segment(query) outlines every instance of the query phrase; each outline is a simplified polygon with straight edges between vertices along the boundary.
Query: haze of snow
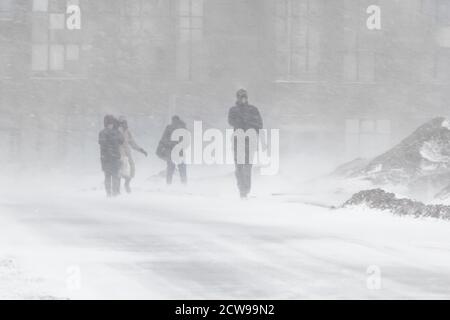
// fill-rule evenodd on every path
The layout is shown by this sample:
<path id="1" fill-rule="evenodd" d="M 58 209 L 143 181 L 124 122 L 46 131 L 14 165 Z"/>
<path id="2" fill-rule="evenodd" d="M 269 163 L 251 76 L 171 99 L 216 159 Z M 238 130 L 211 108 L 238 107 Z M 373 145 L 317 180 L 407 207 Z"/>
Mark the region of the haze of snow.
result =
<path id="1" fill-rule="evenodd" d="M 101 174 L 89 176 L 36 176 L 32 179 L 16 177 L 6 180 L 0 197 L 0 298 L 17 299 L 29 298 L 82 299 L 110 298 L 115 299 L 279 299 L 333 299 L 450 298 L 450 224 L 444 221 L 395 217 L 389 213 L 360 209 L 328 209 L 329 205 L 336 204 L 347 196 L 344 191 L 331 197 L 327 185 L 302 185 L 283 177 L 255 177 L 253 198 L 246 201 L 238 200 L 232 168 L 227 168 L 222 175 L 202 169 L 203 175 L 197 175 L 193 167 L 189 187 L 165 187 L 160 179 L 150 179 L 139 174 L 134 185 L 134 193 L 117 199 L 105 199 Z M 370 276 L 366 271 L 375 265 L 381 272 L 381 289 L 371 290 L 367 284 Z M 79 270 L 79 287 L 72 287 L 73 270 Z"/>

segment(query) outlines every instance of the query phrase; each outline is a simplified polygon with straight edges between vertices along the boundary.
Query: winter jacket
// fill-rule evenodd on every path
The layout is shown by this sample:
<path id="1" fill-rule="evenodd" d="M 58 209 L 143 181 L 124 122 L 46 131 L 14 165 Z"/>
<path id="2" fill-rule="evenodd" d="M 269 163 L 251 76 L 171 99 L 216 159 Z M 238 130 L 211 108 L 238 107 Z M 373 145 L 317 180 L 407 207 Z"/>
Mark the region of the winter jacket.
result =
<path id="1" fill-rule="evenodd" d="M 129 129 L 119 129 L 122 134 L 124 139 L 124 143 L 122 145 L 121 150 L 123 155 L 128 157 L 129 159 L 133 159 L 131 149 L 141 152 L 143 151 L 143 147 L 142 149 L 135 141 Z"/>
<path id="2" fill-rule="evenodd" d="M 117 129 L 113 129 L 105 128 L 99 134 L 99 142 L 101 154 L 101 162 L 103 171 L 108 172 L 115 172 L 119 170 L 121 163 L 121 147 L 124 142 L 124 138 L 121 132 Z"/>
<path id="3" fill-rule="evenodd" d="M 173 148 L 182 141 L 172 141 L 171 138 L 174 131 L 178 129 L 186 129 L 186 125 L 182 120 L 175 122 L 173 122 L 166 127 L 163 134 L 161 139 L 158 145 L 157 151 L 156 153 L 158 157 L 166 161 L 171 160 L 171 155 Z"/>
<path id="4" fill-rule="evenodd" d="M 252 129 L 256 130 L 257 135 L 263 127 L 263 121 L 258 109 L 252 105 L 244 104 L 238 104 L 229 110 L 228 120 L 229 124 L 233 127 L 235 131 L 239 129 L 246 131 Z M 253 155 L 255 150 L 252 148 L 257 148 L 258 141 L 250 141 L 250 136 L 245 138 L 244 150 L 238 150 L 239 145 L 237 137 L 234 137 L 233 142 L 234 159 L 237 164 L 238 160 L 238 151 L 242 151 L 245 153 L 241 154 L 244 156 L 243 163 L 248 164 L 252 163 Z"/>
<path id="5" fill-rule="evenodd" d="M 238 105 L 238 104 L 229 110 L 228 119 L 229 124 L 236 130 L 238 129 L 242 129 L 246 131 L 250 129 L 254 129 L 258 131 L 263 128 L 263 122 L 259 111 L 256 107 L 247 104 L 243 105 Z"/>

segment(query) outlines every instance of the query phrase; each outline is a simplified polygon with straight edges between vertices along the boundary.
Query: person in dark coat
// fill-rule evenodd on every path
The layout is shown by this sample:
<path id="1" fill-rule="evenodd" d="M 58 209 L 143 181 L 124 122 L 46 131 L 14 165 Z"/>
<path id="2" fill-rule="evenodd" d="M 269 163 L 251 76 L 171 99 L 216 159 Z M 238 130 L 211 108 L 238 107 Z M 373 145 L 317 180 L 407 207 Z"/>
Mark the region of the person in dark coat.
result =
<path id="1" fill-rule="evenodd" d="M 176 115 L 172 117 L 172 121 L 165 129 L 157 149 L 157 156 L 166 162 L 167 166 L 166 175 L 166 184 L 171 185 L 172 183 L 173 175 L 177 166 L 180 174 L 181 182 L 185 185 L 187 182 L 186 163 L 180 163 L 177 165 L 173 162 L 171 157 L 172 151 L 177 144 L 182 141 L 172 141 L 171 137 L 174 131 L 178 129 L 186 129 L 186 124 L 180 118 L 180 117 Z"/>
<path id="2" fill-rule="evenodd" d="M 105 188 L 108 197 L 120 195 L 120 178 L 119 174 L 121 166 L 121 147 L 124 142 L 124 138 L 122 134 L 119 130 L 119 122 L 111 115 L 106 115 L 104 118 L 104 129 L 99 134 L 99 141 L 101 156 L 101 161 L 102 169 L 105 175 Z"/>
<path id="3" fill-rule="evenodd" d="M 237 93 L 237 100 L 236 105 L 229 110 L 228 119 L 229 124 L 234 128 L 236 134 L 242 133 L 245 134 L 245 143 L 238 144 L 238 139 L 235 135 L 233 142 L 234 156 L 236 170 L 235 173 L 241 198 L 246 198 L 250 192 L 251 188 L 251 180 L 253 157 L 257 147 L 259 130 L 263 129 L 263 122 L 258 109 L 248 103 L 248 94 L 246 90 L 240 89 Z M 253 130 L 255 131 L 253 136 L 249 134 L 249 130 Z M 255 141 L 251 141 L 250 139 L 256 139 Z M 239 153 L 243 157 L 238 157 Z"/>

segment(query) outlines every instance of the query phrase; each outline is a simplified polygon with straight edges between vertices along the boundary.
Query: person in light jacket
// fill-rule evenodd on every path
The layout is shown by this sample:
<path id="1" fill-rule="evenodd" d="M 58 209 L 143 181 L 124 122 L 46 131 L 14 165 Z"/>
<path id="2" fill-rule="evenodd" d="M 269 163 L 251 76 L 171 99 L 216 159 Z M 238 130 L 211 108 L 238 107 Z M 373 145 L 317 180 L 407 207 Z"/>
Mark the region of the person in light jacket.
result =
<path id="1" fill-rule="evenodd" d="M 132 150 L 134 150 L 141 153 L 147 157 L 148 153 L 141 147 L 137 144 L 129 128 L 127 119 L 123 115 L 119 119 L 119 128 L 124 138 L 124 142 L 121 147 L 121 153 L 122 165 L 121 176 L 125 181 L 124 186 L 127 193 L 131 193 L 131 188 L 130 184 L 132 180 L 135 176 L 136 169 L 135 164 L 132 153 Z"/>

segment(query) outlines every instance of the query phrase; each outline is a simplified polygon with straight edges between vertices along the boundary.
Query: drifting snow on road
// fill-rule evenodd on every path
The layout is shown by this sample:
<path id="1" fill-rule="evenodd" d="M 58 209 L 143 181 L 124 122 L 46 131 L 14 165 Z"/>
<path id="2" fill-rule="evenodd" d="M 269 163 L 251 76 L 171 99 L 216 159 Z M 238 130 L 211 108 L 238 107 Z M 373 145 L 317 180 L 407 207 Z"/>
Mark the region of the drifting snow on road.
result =
<path id="1" fill-rule="evenodd" d="M 56 183 L 53 188 L 42 190 L 32 185 L 24 189 L 4 191 L 0 203 L 1 218 L 0 279 L 9 281 L 10 285 L 0 285 L 0 297 L 21 298 L 93 299 L 97 298 L 178 299 L 225 299 L 394 298 L 450 298 L 450 223 L 441 220 L 403 218 L 366 209 L 331 209 L 299 203 L 292 197 L 258 195 L 244 202 L 233 197 L 138 188 L 134 194 L 117 199 L 106 199 L 100 189 L 69 192 Z M 5 270 L 4 261 L 13 261 L 15 270 L 20 270 L 20 276 Z"/>

